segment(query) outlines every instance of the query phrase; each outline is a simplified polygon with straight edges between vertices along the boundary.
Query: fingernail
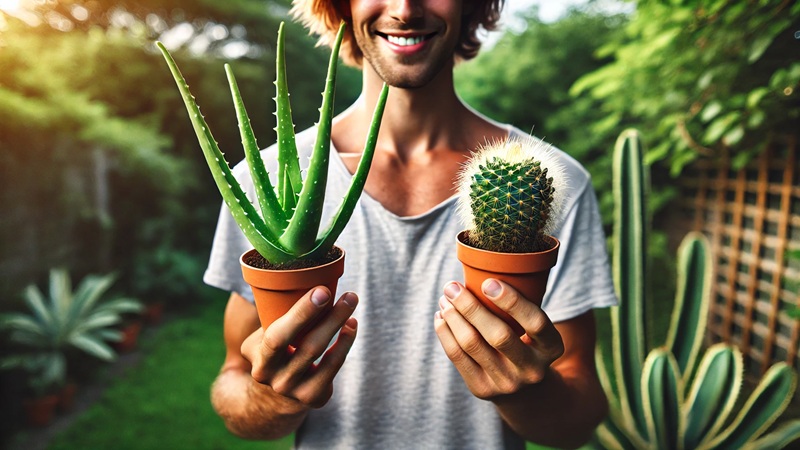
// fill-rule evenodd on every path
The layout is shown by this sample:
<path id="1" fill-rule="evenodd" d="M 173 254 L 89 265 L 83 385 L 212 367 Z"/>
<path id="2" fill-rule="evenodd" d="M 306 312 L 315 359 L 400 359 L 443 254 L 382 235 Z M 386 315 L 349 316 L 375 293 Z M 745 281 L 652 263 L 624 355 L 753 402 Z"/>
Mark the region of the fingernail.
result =
<path id="1" fill-rule="evenodd" d="M 460 294 L 461 290 L 460 286 L 456 283 L 450 283 L 445 286 L 444 292 L 448 299 L 452 300 L 453 299 L 454 299 Z"/>
<path id="2" fill-rule="evenodd" d="M 311 296 L 311 302 L 317 306 L 322 306 L 327 303 L 330 297 L 326 290 L 322 289 L 316 289 Z"/>
<path id="3" fill-rule="evenodd" d="M 484 293 L 489 297 L 496 297 L 501 293 L 502 289 L 501 285 L 497 281 L 493 279 L 489 279 L 483 282 L 482 288 Z"/>
<path id="4" fill-rule="evenodd" d="M 447 300 L 446 300 L 444 296 L 441 296 L 439 299 L 438 306 L 439 304 L 440 310 L 444 310 L 445 309 Z"/>
<path id="5" fill-rule="evenodd" d="M 435 314 L 435 319 L 442 320 L 443 320 L 442 312 L 440 311 L 436 311 Z"/>
<path id="6" fill-rule="evenodd" d="M 348 306 L 352 308 L 355 308 L 357 304 L 358 300 L 356 295 L 352 292 L 348 292 L 343 295 L 342 301 Z"/>

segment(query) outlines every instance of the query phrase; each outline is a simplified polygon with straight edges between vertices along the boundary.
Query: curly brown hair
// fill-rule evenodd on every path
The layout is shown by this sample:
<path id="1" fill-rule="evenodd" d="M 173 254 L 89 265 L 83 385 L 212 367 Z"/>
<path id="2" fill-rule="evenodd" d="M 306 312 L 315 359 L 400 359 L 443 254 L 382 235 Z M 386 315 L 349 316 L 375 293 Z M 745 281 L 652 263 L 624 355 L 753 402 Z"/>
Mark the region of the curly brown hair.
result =
<path id="1" fill-rule="evenodd" d="M 318 46 L 331 46 L 335 39 L 341 21 L 352 22 L 348 14 L 343 14 L 341 9 L 346 0 L 293 0 L 292 15 L 298 19 L 308 28 L 310 33 L 319 35 Z M 476 56 L 481 46 L 481 40 L 476 36 L 480 27 L 490 31 L 496 29 L 505 0 L 463 0 L 472 3 L 471 11 L 465 14 L 459 44 L 455 51 L 456 59 L 468 60 Z M 341 46 L 340 55 L 347 65 L 360 67 L 363 60 L 363 54 L 356 43 L 351 27 L 347 28 Z"/>

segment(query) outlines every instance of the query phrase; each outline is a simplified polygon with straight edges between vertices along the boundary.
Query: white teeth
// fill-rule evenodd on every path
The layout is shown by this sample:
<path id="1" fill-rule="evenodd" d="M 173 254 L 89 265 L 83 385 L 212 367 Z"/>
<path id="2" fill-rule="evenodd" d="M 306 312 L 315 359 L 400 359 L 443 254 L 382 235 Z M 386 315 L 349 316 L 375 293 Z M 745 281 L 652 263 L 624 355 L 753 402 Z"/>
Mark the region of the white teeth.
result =
<path id="1" fill-rule="evenodd" d="M 399 46 L 410 46 L 418 44 L 422 42 L 424 38 L 422 36 L 410 37 L 402 37 L 387 35 L 387 39 L 389 42 Z"/>

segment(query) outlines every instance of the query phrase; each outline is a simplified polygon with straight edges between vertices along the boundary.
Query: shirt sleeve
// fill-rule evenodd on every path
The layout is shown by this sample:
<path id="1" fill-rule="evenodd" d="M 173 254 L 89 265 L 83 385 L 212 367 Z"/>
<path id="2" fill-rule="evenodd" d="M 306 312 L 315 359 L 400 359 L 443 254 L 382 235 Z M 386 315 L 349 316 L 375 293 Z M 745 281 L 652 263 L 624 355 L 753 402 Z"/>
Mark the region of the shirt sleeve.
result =
<path id="1" fill-rule="evenodd" d="M 617 301 L 610 269 L 605 237 L 599 212 L 596 196 L 591 184 L 591 180 L 587 177 L 580 192 L 568 210 L 560 228 L 554 233 L 561 243 L 557 264 L 551 271 L 548 281 L 548 287 L 542 307 L 553 322 L 564 321 L 578 316 L 594 308 L 602 308 L 616 305 Z"/>

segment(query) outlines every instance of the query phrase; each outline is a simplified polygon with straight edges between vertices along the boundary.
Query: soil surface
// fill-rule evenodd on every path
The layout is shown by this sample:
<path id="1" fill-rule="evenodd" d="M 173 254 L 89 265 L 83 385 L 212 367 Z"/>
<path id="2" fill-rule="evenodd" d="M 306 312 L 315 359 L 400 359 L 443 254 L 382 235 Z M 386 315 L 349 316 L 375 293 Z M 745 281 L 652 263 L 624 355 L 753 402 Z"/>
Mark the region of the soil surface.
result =
<path id="1" fill-rule="evenodd" d="M 323 258 L 315 259 L 306 259 L 294 261 L 286 263 L 274 264 L 268 261 L 257 252 L 250 253 L 243 258 L 244 262 L 249 265 L 258 269 L 273 270 L 294 270 L 314 267 L 326 264 L 334 261 L 341 256 L 342 250 L 334 246 Z"/>

